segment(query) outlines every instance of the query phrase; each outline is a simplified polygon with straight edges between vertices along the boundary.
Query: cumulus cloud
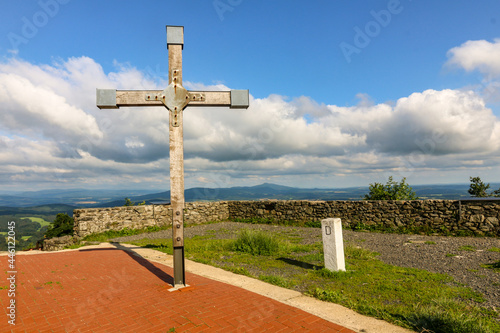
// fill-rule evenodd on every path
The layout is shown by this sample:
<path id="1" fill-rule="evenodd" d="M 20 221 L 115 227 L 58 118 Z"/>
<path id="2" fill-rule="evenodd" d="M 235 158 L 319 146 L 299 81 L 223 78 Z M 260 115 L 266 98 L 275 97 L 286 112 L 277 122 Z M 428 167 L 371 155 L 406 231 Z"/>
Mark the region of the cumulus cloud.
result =
<path id="1" fill-rule="evenodd" d="M 498 133 L 495 127 L 497 120 L 490 109 L 486 107 L 484 101 L 472 91 L 443 90 L 443 91 L 428 90 L 421 93 L 414 93 L 408 97 L 399 99 L 396 104 L 391 115 L 377 130 L 371 131 L 367 134 L 367 141 L 379 147 L 380 151 L 398 153 L 409 153 L 414 150 L 419 149 L 425 152 L 425 142 L 433 142 L 435 147 L 431 153 L 440 155 L 456 153 L 477 152 L 490 152 L 498 149 Z"/>
<path id="2" fill-rule="evenodd" d="M 474 89 L 480 93 L 487 103 L 500 103 L 500 39 L 496 39 L 492 42 L 481 40 L 468 41 L 457 47 L 450 49 L 447 54 L 449 59 L 446 63 L 447 66 L 451 66 L 461 68 L 468 72 L 475 71 L 480 72 L 483 77 L 480 83 L 473 84 Z"/>
<path id="3" fill-rule="evenodd" d="M 494 42 L 483 40 L 468 41 L 457 47 L 452 48 L 448 52 L 448 64 L 458 66 L 468 71 L 477 70 L 486 75 L 491 75 L 500 76 L 500 39 L 495 39 Z"/>
<path id="4" fill-rule="evenodd" d="M 99 129 L 94 118 L 81 109 L 67 102 L 65 98 L 51 90 L 44 87 L 35 85 L 27 79 L 16 74 L 12 74 L 0 73 L 0 102 L 4 111 L 0 114 L 1 126 L 7 129 L 28 133 L 36 132 L 40 131 L 45 137 L 51 137 L 55 139 L 62 139 L 69 136 L 76 137 L 84 135 L 101 138 L 103 134 Z"/>
<path id="5" fill-rule="evenodd" d="M 500 133 L 500 121 L 485 104 L 482 97 L 471 91 L 445 90 L 428 90 L 403 97 L 391 104 L 376 104 L 366 94 L 358 94 L 359 104 L 349 107 L 323 104 L 304 96 L 293 98 L 275 95 L 264 98 L 252 98 L 249 110 L 234 110 L 223 108 L 188 107 L 184 112 L 184 133 L 186 186 L 204 185 L 228 186 L 236 179 L 271 181 L 295 178 L 299 182 L 315 178 L 346 177 L 361 178 L 373 173 L 413 172 L 462 167 L 491 167 L 498 164 Z M 106 74 L 100 65 L 88 57 L 80 57 L 45 65 L 35 65 L 19 59 L 13 59 L 0 64 L 0 157 L 2 161 L 1 184 L 20 183 L 71 184 L 85 186 L 113 186 L 117 184 L 136 184 L 168 188 L 168 111 L 164 108 L 122 108 L 118 110 L 98 110 L 95 105 L 95 88 L 140 89 L 163 89 L 166 82 L 155 82 L 148 75 L 127 64 L 115 63 L 116 71 Z M 224 84 L 209 85 L 185 81 L 186 87 L 191 90 L 229 90 Z"/>

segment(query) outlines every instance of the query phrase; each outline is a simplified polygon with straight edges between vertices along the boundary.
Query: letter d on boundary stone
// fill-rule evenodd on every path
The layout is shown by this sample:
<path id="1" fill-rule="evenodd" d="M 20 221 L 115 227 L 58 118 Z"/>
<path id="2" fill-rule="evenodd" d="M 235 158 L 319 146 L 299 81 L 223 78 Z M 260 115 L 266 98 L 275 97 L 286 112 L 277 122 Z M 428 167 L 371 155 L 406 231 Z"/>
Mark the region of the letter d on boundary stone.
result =
<path id="1" fill-rule="evenodd" d="M 324 256 L 325 268 L 331 271 L 345 271 L 345 261 L 343 243 L 341 220 L 340 218 L 329 218 L 321 221 L 322 229 L 322 236 L 323 242 Z"/>

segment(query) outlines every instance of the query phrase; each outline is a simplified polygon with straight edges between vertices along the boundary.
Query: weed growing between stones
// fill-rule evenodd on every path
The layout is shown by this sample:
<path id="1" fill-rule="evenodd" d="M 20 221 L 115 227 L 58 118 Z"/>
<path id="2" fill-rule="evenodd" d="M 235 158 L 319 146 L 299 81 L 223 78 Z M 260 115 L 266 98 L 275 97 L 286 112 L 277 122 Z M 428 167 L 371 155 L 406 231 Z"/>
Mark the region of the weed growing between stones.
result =
<path id="1" fill-rule="evenodd" d="M 488 264 L 480 264 L 481 267 L 485 268 L 492 269 L 497 272 L 500 273 L 500 261 L 497 261 L 499 262 Z"/>
<path id="2" fill-rule="evenodd" d="M 462 251 L 474 251 L 477 249 L 474 246 L 466 245 L 462 246 L 457 250 Z"/>

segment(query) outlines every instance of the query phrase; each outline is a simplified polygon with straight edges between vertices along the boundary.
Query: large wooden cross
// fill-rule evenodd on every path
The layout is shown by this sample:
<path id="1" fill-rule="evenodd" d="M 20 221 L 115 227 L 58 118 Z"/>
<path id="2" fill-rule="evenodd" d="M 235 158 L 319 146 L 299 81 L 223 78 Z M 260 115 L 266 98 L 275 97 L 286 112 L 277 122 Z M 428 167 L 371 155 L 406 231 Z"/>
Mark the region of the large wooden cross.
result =
<path id="1" fill-rule="evenodd" d="M 120 107 L 164 106 L 170 111 L 169 122 L 170 168 L 170 182 L 172 217 L 172 235 L 174 251 L 174 287 L 180 287 L 185 286 L 184 249 L 183 225 L 184 219 L 184 174 L 183 151 L 183 110 L 188 106 L 228 106 L 232 108 L 249 108 L 249 90 L 215 91 L 188 91 L 182 85 L 182 53 L 184 41 L 184 26 L 167 26 L 167 46 L 169 58 L 169 85 L 163 90 L 129 90 L 97 89 L 97 107 L 101 109 L 116 109 Z"/>

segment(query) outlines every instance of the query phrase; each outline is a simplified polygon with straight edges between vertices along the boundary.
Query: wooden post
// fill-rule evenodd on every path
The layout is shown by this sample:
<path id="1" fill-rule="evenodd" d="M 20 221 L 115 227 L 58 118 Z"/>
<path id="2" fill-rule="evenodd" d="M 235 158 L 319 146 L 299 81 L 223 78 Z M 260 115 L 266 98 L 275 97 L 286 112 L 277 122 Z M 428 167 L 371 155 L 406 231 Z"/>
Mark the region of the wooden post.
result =
<path id="1" fill-rule="evenodd" d="M 174 285 L 185 285 L 184 248 L 183 230 L 184 220 L 184 186 L 183 141 L 183 114 L 182 110 L 174 109 L 179 107 L 175 107 L 170 111 L 169 124 L 170 169 L 170 175 L 171 205 L 173 217 L 172 222 L 172 234 L 174 269 Z M 174 84 L 179 85 L 175 89 L 182 85 L 182 45 L 168 45 L 169 57 L 169 84 Z"/>

